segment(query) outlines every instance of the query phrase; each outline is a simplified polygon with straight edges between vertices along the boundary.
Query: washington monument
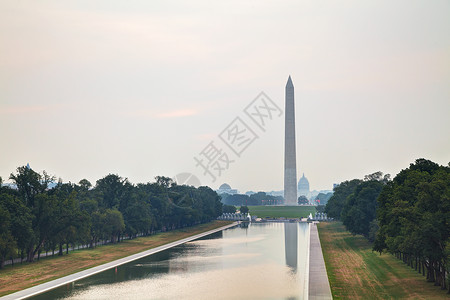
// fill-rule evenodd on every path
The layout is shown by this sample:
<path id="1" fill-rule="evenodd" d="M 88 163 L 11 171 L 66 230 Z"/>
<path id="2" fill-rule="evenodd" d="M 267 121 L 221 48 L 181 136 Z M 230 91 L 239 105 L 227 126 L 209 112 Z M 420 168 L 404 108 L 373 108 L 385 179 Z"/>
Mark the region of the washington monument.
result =
<path id="1" fill-rule="evenodd" d="M 285 149 L 284 182 L 284 197 L 286 205 L 297 205 L 297 191 L 296 150 L 295 127 L 295 116 L 294 93 L 294 88 L 290 75 L 286 84 L 285 95 Z"/>

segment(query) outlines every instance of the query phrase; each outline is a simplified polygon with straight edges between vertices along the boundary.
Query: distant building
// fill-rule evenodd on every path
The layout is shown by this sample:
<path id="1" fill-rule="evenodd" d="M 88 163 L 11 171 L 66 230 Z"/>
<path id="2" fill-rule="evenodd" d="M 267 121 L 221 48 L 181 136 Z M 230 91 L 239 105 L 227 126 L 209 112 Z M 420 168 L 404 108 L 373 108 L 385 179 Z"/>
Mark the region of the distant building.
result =
<path id="1" fill-rule="evenodd" d="M 298 195 L 300 196 L 304 195 L 303 196 L 309 197 L 310 191 L 310 187 L 308 179 L 305 176 L 303 172 L 303 176 L 300 179 L 298 183 Z"/>
<path id="2" fill-rule="evenodd" d="M 217 191 L 217 193 L 222 194 L 224 193 L 228 194 L 233 195 L 238 193 L 237 189 L 232 189 L 230 185 L 226 183 L 225 183 L 221 185 Z"/>

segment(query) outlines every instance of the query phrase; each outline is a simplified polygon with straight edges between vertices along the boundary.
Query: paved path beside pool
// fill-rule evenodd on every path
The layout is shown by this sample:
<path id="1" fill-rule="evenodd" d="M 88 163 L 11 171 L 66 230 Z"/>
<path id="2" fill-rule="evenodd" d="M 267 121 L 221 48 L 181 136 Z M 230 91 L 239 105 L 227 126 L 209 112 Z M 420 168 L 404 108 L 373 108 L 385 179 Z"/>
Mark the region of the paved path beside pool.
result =
<path id="1" fill-rule="evenodd" d="M 333 299 L 332 296 L 322 251 L 320 242 L 316 223 L 311 223 L 310 232 L 310 247 L 309 254 L 310 252 L 309 263 L 309 273 L 308 298 L 313 300 L 326 299 Z"/>
<path id="2" fill-rule="evenodd" d="M 73 282 L 98 273 L 141 258 L 167 249 L 205 236 L 217 232 L 237 225 L 237 222 L 205 232 L 167 244 L 148 250 L 117 260 L 95 267 L 45 283 L 26 289 L 1 297 L 2 300 L 13 299 L 22 299 L 36 295 L 66 284 Z"/>

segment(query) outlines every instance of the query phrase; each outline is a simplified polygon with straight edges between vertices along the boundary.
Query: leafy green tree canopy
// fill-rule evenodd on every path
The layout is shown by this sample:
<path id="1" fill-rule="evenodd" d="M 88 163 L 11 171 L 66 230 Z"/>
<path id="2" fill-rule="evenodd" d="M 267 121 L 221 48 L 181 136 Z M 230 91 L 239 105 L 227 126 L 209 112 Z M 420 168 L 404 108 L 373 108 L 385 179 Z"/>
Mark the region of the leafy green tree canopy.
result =
<path id="1" fill-rule="evenodd" d="M 236 207 L 231 205 L 223 205 L 223 213 L 235 213 L 236 211 Z"/>
<path id="2" fill-rule="evenodd" d="M 239 209 L 242 214 L 246 214 L 250 211 L 249 210 L 248 206 L 241 206 L 240 209 Z"/>

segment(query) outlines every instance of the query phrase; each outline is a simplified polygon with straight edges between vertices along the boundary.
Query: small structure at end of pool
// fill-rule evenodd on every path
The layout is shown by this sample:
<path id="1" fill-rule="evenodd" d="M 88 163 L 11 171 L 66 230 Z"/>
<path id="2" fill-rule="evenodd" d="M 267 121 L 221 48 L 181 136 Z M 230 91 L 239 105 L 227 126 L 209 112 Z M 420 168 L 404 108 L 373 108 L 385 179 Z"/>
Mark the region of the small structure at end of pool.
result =
<path id="1" fill-rule="evenodd" d="M 256 221 L 256 216 L 252 216 L 248 213 L 247 215 L 240 213 L 224 213 L 216 219 L 220 220 L 224 220 L 243 221 L 247 221 L 249 222 Z"/>

